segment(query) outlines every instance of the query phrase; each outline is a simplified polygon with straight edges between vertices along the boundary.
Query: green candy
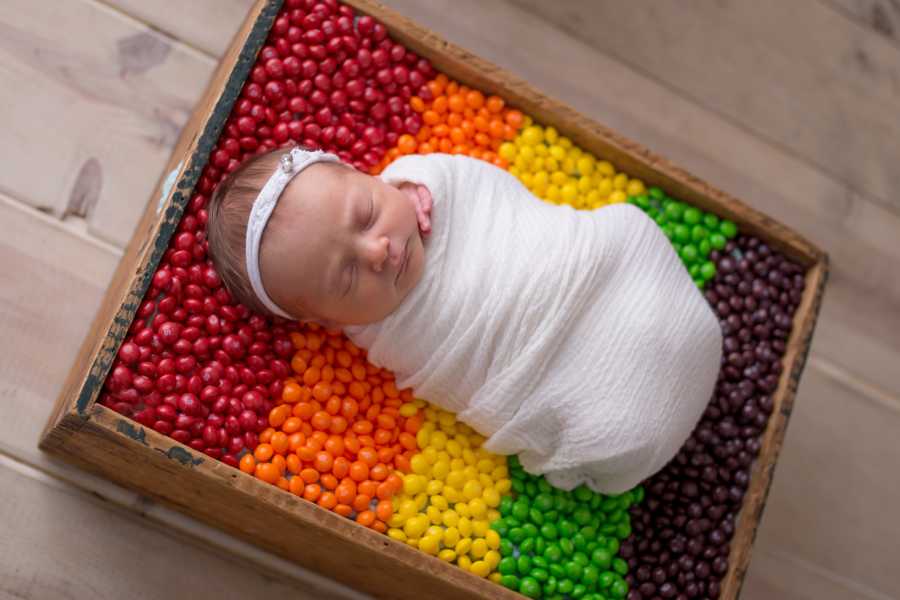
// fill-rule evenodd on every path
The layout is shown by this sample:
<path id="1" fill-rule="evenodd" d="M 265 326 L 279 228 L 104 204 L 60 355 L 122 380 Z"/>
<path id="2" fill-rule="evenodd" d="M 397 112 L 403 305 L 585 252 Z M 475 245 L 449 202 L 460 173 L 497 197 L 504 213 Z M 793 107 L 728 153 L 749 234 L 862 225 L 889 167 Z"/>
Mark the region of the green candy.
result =
<path id="1" fill-rule="evenodd" d="M 544 594 L 548 597 L 554 595 L 557 589 L 558 581 L 556 577 L 551 574 L 543 585 L 543 590 Z"/>
<path id="2" fill-rule="evenodd" d="M 583 506 L 576 509 L 573 514 L 572 517 L 575 522 L 580 525 L 583 526 L 587 525 L 591 520 L 591 513 L 589 509 Z"/>
<path id="3" fill-rule="evenodd" d="M 620 539 L 624 539 L 628 537 L 631 533 L 632 529 L 629 522 L 627 521 L 618 524 L 617 527 L 616 536 Z"/>
<path id="4" fill-rule="evenodd" d="M 513 500 L 509 495 L 504 495 L 501 499 L 500 503 L 499 508 L 501 515 L 505 516 L 509 515 L 511 511 L 514 504 Z"/>
<path id="5" fill-rule="evenodd" d="M 658 200 L 664 200 L 665 196 L 664 192 L 658 187 L 652 187 L 648 189 L 648 195 L 652 198 Z"/>
<path id="6" fill-rule="evenodd" d="M 525 484 L 526 493 L 529 497 L 533 497 L 537 495 L 538 491 L 537 486 L 533 480 L 528 480 Z"/>
<path id="7" fill-rule="evenodd" d="M 587 565 L 584 569 L 582 577 L 582 582 L 589 587 L 594 586 L 599 582 L 599 578 L 600 572 L 596 566 L 592 565 Z"/>
<path id="8" fill-rule="evenodd" d="M 701 225 L 695 225 L 691 230 L 691 240 L 696 243 L 701 241 L 708 237 L 708 233 L 705 228 Z"/>
<path id="9" fill-rule="evenodd" d="M 736 225 L 732 222 L 727 220 L 723 220 L 720 225 L 719 230 L 725 237 L 730 239 L 735 237 L 737 234 L 737 229 Z"/>
<path id="10" fill-rule="evenodd" d="M 683 261 L 689 264 L 694 263 L 698 259 L 699 253 L 696 247 L 692 244 L 688 244 L 682 247 L 680 255 Z"/>
<path id="11" fill-rule="evenodd" d="M 549 484 L 544 477 L 540 477 L 537 481 L 537 488 L 540 494 L 546 494 L 552 492 L 554 488 Z"/>
<path id="12" fill-rule="evenodd" d="M 620 598 L 624 598 L 628 593 L 628 585 L 623 579 L 619 579 L 614 582 L 610 588 L 610 592 L 613 597 Z"/>
<path id="13" fill-rule="evenodd" d="M 678 224 L 673 228 L 674 236 L 674 240 L 680 243 L 685 243 L 689 242 L 691 238 L 690 229 L 686 226 L 682 224 Z"/>
<path id="14" fill-rule="evenodd" d="M 720 250 L 724 249 L 727 243 L 725 236 L 720 233 L 713 233 L 709 238 L 710 245 L 713 249 Z"/>
<path id="15" fill-rule="evenodd" d="M 582 552 L 575 552 L 572 557 L 572 561 L 576 562 L 578 564 L 583 567 L 590 565 L 590 561 L 587 556 L 587 555 Z"/>
<path id="16" fill-rule="evenodd" d="M 521 494 L 525 493 L 525 484 L 521 480 L 513 478 L 511 481 L 511 487 L 517 494 Z"/>
<path id="17" fill-rule="evenodd" d="M 573 544 L 577 550 L 583 550 L 587 547 L 587 542 L 584 536 L 580 533 L 576 533 L 572 538 Z"/>
<path id="18" fill-rule="evenodd" d="M 527 520 L 529 516 L 529 508 L 528 503 L 520 499 L 513 505 L 512 510 L 512 516 L 518 520 L 523 522 Z"/>
<path id="19" fill-rule="evenodd" d="M 521 527 L 522 523 L 517 519 L 511 516 L 503 518 L 508 528 L 510 529 L 518 527 Z"/>
<path id="20" fill-rule="evenodd" d="M 690 225 L 695 225 L 700 223 L 702 216 L 701 211 L 693 207 L 689 207 L 684 210 L 683 217 L 684 222 Z"/>
<path id="21" fill-rule="evenodd" d="M 511 542 L 515 544 L 519 544 L 526 538 L 525 531 L 520 527 L 515 527 L 510 529 L 508 533 L 508 537 Z"/>
<path id="22" fill-rule="evenodd" d="M 690 266 L 688 270 L 690 275 L 692 279 L 698 279 L 700 274 L 700 269 L 701 265 L 695 263 Z"/>
<path id="23" fill-rule="evenodd" d="M 707 212 L 704 216 L 703 222 L 706 227 L 711 230 L 714 230 L 718 228 L 720 222 L 719 218 L 715 215 Z"/>
<path id="24" fill-rule="evenodd" d="M 559 581 L 557 587 L 557 591 L 562 594 L 566 595 L 571 593 L 574 587 L 574 582 L 566 578 Z"/>
<path id="25" fill-rule="evenodd" d="M 577 531 L 577 526 L 571 521 L 567 519 L 562 519 L 558 524 L 559 536 L 567 538 L 572 538 Z"/>
<path id="26" fill-rule="evenodd" d="M 549 570 L 552 576 L 558 579 L 562 579 L 566 576 L 565 571 L 561 564 L 558 563 L 560 562 L 556 562 L 549 565 Z"/>
<path id="27" fill-rule="evenodd" d="M 555 510 L 551 510 L 544 513 L 545 520 L 551 522 L 555 522 L 559 520 L 559 512 Z"/>
<path id="28" fill-rule="evenodd" d="M 616 580 L 616 576 L 613 572 L 609 571 L 601 572 L 599 579 L 599 586 L 605 589 L 610 587 Z"/>
<path id="29" fill-rule="evenodd" d="M 617 527 L 615 523 L 606 523 L 600 528 L 600 532 L 604 535 L 609 536 L 614 535 Z"/>
<path id="30" fill-rule="evenodd" d="M 628 564 L 622 559 L 617 557 L 612 560 L 612 566 L 613 570 L 623 576 L 627 574 L 628 570 Z"/>
<path id="31" fill-rule="evenodd" d="M 519 578 L 514 575 L 502 575 L 500 581 L 501 585 L 509 589 L 516 591 L 519 587 Z"/>
<path id="32" fill-rule="evenodd" d="M 607 543 L 607 547 L 611 554 L 616 555 L 618 554 L 620 548 L 620 544 L 618 540 L 614 538 L 610 538 Z M 626 570 L 627 572 L 627 565 Z"/>
<path id="33" fill-rule="evenodd" d="M 590 499 L 589 505 L 592 510 L 596 510 L 601 504 L 603 499 L 602 495 L 596 494 Z"/>
<path id="34" fill-rule="evenodd" d="M 511 556 L 508 556 L 500 560 L 497 569 L 502 575 L 511 575 L 516 573 L 517 569 L 517 564 L 516 559 Z"/>
<path id="35" fill-rule="evenodd" d="M 545 493 L 541 493 L 535 498 L 533 503 L 534 507 L 538 510 L 546 513 L 552 509 L 554 504 L 553 497 L 549 494 Z"/>
<path id="36" fill-rule="evenodd" d="M 519 574 L 524 576 L 530 572 L 533 567 L 533 563 L 531 557 L 525 555 L 521 555 L 517 560 L 517 570 Z"/>
<path id="37" fill-rule="evenodd" d="M 570 539 L 565 537 L 560 540 L 559 545 L 564 555 L 568 556 L 572 555 L 575 549 L 573 544 Z"/>
<path id="38" fill-rule="evenodd" d="M 588 488 L 583 485 L 575 489 L 574 492 L 575 499 L 581 502 L 588 502 L 594 493 Z"/>
<path id="39" fill-rule="evenodd" d="M 597 529 L 592 525 L 586 525 L 580 529 L 579 533 L 589 540 L 593 541 L 597 536 Z"/>
<path id="40" fill-rule="evenodd" d="M 601 570 L 608 570 L 611 566 L 613 557 L 609 550 L 602 548 L 598 548 L 591 554 L 591 561 Z"/>
<path id="41" fill-rule="evenodd" d="M 533 537 L 528 537 L 519 544 L 519 549 L 522 554 L 531 554 L 534 549 L 535 541 Z"/>
<path id="42" fill-rule="evenodd" d="M 710 261 L 705 261 L 701 267 L 701 277 L 706 280 L 712 279 L 716 273 L 716 269 L 714 264 Z"/>
<path id="43" fill-rule="evenodd" d="M 549 543 L 543 555 L 548 562 L 553 563 L 559 562 L 562 558 L 562 552 L 559 546 L 555 543 Z"/>
<path id="44" fill-rule="evenodd" d="M 530 571 L 530 576 L 542 583 L 547 581 L 550 576 L 546 569 L 540 568 L 535 568 Z"/>
<path id="45" fill-rule="evenodd" d="M 505 537 L 501 537 L 500 546 L 499 550 L 502 556 L 507 557 L 512 556 L 514 552 L 514 548 L 513 544 L 510 540 Z"/>
<path id="46" fill-rule="evenodd" d="M 678 202 L 671 202 L 665 209 L 665 213 L 668 218 L 675 221 L 682 221 L 684 216 L 685 209 L 684 205 Z"/>
<path id="47" fill-rule="evenodd" d="M 704 239 L 699 242 L 698 247 L 700 254 L 704 259 L 707 258 L 712 249 L 711 245 L 708 239 Z"/>
<path id="48" fill-rule="evenodd" d="M 571 597 L 576 599 L 581 598 L 587 593 L 587 588 L 582 584 L 576 584 L 573 588 L 572 592 L 570 594 Z"/>
<path id="49" fill-rule="evenodd" d="M 522 525 L 522 528 L 525 533 L 526 537 L 531 538 L 535 537 L 539 534 L 538 529 L 534 524 L 530 523 L 526 523 Z"/>
<path id="50" fill-rule="evenodd" d="M 529 512 L 529 517 L 531 522 L 539 526 L 543 525 L 545 520 L 544 515 L 536 508 L 531 508 Z"/>
<path id="51" fill-rule="evenodd" d="M 574 580 L 579 580 L 583 573 L 583 566 L 573 560 L 566 563 L 564 567 L 567 577 L 568 577 Z"/>
<path id="52" fill-rule="evenodd" d="M 540 531 L 541 536 L 545 539 L 550 540 L 555 540 L 559 537 L 559 533 L 556 526 L 551 523 L 546 523 L 541 526 Z"/>
<path id="53" fill-rule="evenodd" d="M 543 556 L 547 546 L 547 541 L 543 537 L 535 538 L 534 547 L 534 552 L 538 555 Z"/>
<path id="54" fill-rule="evenodd" d="M 650 201 L 647 195 L 642 194 L 635 197 L 633 197 L 634 203 L 639 207 L 645 210 L 650 207 Z"/>
<path id="55" fill-rule="evenodd" d="M 530 598 L 539 598 L 541 595 L 541 587 L 538 581 L 531 577 L 526 576 L 521 579 L 519 583 L 519 587 L 518 591 L 523 595 Z"/>

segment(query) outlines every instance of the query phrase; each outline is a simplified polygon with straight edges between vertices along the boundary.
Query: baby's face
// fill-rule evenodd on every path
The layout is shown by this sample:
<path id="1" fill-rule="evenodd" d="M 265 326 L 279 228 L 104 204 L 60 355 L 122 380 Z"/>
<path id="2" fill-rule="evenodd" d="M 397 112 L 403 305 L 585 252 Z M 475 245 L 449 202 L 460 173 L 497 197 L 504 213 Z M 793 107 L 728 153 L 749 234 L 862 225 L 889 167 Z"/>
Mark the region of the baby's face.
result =
<path id="1" fill-rule="evenodd" d="M 274 301 L 289 313 L 299 318 L 314 319 L 335 326 L 367 324 L 381 320 L 394 311 L 421 278 L 424 265 L 424 249 L 414 201 L 410 195 L 376 177 L 326 164 L 317 164 L 309 167 L 292 180 L 284 191 L 262 241 L 260 263 L 264 286 Z"/>

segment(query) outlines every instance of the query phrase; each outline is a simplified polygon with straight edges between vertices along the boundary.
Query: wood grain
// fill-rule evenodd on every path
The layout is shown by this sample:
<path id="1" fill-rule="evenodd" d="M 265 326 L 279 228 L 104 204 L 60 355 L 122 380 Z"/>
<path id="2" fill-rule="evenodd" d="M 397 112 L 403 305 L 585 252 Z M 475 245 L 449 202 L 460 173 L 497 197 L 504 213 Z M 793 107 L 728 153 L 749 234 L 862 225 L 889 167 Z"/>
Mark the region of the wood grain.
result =
<path id="1" fill-rule="evenodd" d="M 592 46 L 653 77 L 700 104 L 753 131 L 776 147 L 781 147 L 899 212 L 900 202 L 895 192 L 900 186 L 900 171 L 896 167 L 900 153 L 900 52 L 897 47 L 816 0 L 782 2 L 778 0 L 668 3 L 573 0 L 558 4 L 529 0 L 514 0 L 520 6 L 525 7 Z"/>
<path id="2" fill-rule="evenodd" d="M 280 576 L 248 568 L 234 557 L 196 546 L 190 539 L 147 526 L 114 506 L 106 504 L 87 493 L 20 466 L 0 454 L 0 489 L 4 489 L 0 525 L 3 535 L 0 545 L 0 599 L 37 600 L 68 598 L 91 598 L 97 600 L 165 600 L 199 598 L 240 598 L 285 597 L 303 599 L 334 598 L 334 591 L 313 586 L 303 587 Z"/>
<path id="3" fill-rule="evenodd" d="M 112 6 L 176 39 L 183 40 L 209 56 L 217 58 L 222 56 L 228 47 L 232 36 L 253 4 L 253 0 L 192 0 L 188 2 L 177 0 L 160 0 L 153 2 L 142 0 L 103 0 Z"/>
<path id="4" fill-rule="evenodd" d="M 214 68 L 213 60 L 99 3 L 89 0 L 53 3 L 12 0 L 0 3 L 0 106 L 0 126 L 11 138 L 0 149 L 0 161 L 4 166 L 0 192 L 61 218 L 69 213 L 87 218 L 90 233 L 123 247 L 132 235 L 140 210 L 167 160 L 179 133 Z"/>
<path id="5" fill-rule="evenodd" d="M 900 48 L 900 2 L 896 0 L 819 0 L 850 18 L 853 19 L 888 39 Z"/>

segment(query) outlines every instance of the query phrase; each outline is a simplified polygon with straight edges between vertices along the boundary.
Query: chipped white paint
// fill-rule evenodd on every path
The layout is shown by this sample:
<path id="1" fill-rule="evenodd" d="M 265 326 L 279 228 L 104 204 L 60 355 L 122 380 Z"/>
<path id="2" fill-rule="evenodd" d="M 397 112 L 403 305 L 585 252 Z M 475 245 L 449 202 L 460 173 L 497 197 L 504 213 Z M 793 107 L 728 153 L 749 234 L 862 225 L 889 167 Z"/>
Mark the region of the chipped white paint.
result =
<path id="1" fill-rule="evenodd" d="M 163 183 L 161 195 L 158 201 L 156 212 L 157 216 L 161 212 L 170 193 L 184 164 L 183 159 L 166 177 Z"/>

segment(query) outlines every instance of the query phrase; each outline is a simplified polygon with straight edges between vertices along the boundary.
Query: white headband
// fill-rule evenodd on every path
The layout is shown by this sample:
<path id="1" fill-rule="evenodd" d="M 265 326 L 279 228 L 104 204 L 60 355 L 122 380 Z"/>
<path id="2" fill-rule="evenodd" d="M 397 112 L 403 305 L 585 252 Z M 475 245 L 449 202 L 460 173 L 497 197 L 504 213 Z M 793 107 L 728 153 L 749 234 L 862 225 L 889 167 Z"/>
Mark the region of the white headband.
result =
<path id="1" fill-rule="evenodd" d="M 310 165 L 321 162 L 341 162 L 335 155 L 317 150 L 310 151 L 295 147 L 290 152 L 283 155 L 279 166 L 266 183 L 253 203 L 247 226 L 245 244 L 246 269 L 253 290 L 260 302 L 272 313 L 290 320 L 295 319 L 274 303 L 265 290 L 260 273 L 259 259 L 260 243 L 267 224 L 283 191 L 291 180 Z"/>

